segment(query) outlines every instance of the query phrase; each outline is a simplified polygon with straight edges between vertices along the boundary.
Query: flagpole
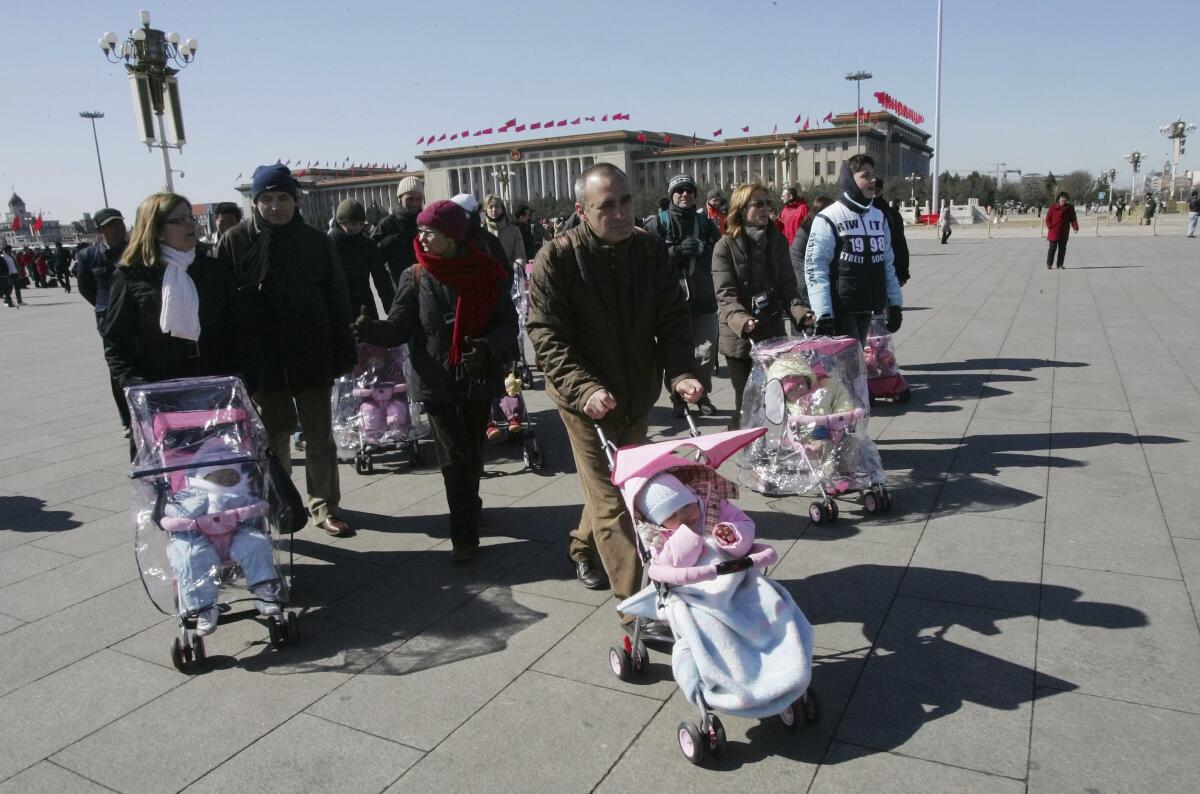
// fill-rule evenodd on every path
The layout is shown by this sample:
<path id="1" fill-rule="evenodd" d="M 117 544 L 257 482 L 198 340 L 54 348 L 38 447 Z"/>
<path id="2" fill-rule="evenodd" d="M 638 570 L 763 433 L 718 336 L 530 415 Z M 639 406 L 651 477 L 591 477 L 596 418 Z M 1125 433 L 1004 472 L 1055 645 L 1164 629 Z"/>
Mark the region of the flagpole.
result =
<path id="1" fill-rule="evenodd" d="M 937 0 L 936 36 L 935 77 L 934 141 L 934 154 L 930 212 L 940 214 L 939 198 L 940 166 L 940 113 L 941 91 L 941 64 L 943 5 L 942 0 Z"/>

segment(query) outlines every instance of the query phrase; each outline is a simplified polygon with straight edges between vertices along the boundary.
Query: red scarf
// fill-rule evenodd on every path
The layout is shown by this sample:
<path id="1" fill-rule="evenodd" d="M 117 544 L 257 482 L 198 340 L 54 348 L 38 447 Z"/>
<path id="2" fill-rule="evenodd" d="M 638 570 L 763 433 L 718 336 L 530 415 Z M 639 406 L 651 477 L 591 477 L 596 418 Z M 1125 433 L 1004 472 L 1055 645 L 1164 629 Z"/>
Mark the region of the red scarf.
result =
<path id="1" fill-rule="evenodd" d="M 458 292 L 448 363 L 453 366 L 462 363 L 461 340 L 466 337 L 476 337 L 483 333 L 493 313 L 499 284 L 506 274 L 502 264 L 470 242 L 465 243 L 461 256 L 457 258 L 444 258 L 425 252 L 417 241 L 413 241 L 418 267 L 426 269 L 434 278 Z"/>

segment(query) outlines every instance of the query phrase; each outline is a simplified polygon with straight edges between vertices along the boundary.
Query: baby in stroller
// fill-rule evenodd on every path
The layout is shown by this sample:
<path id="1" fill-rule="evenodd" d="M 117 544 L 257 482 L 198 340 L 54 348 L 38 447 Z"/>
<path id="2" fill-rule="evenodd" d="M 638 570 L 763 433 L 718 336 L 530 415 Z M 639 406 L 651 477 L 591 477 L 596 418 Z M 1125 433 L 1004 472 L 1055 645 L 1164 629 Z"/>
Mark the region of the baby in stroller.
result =
<path id="1" fill-rule="evenodd" d="M 684 443 L 697 449 L 694 459 L 678 454 L 679 442 L 662 442 L 614 451 L 613 482 L 619 487 L 635 523 L 637 541 L 651 585 L 617 606 L 623 614 L 668 620 L 675 640 L 672 650 L 672 672 L 684 695 L 701 710 L 700 725 L 682 723 L 677 734 L 682 752 L 694 763 L 700 763 L 706 750 L 718 753 L 725 741 L 723 728 L 712 710 L 749 718 L 778 716 L 788 727 L 818 718 L 815 698 L 809 690 L 812 664 L 812 627 L 786 590 L 760 571 L 777 561 L 773 547 L 756 542 L 754 522 L 734 504 L 738 487 L 715 471 L 722 461 L 766 432 L 762 427 L 698 437 Z M 622 649 L 614 647 L 609 659 L 619 676 L 624 669 Z M 646 654 L 639 642 L 637 656 Z"/>
<path id="2" fill-rule="evenodd" d="M 235 440 L 227 436 L 216 436 L 202 443 L 186 474 L 185 485 L 167 498 L 159 524 L 171 535 L 166 551 L 178 586 L 181 610 L 196 614 L 196 634 L 206 637 L 217 630 L 219 611 L 217 600 L 219 586 L 227 566 L 237 565 L 254 597 L 257 611 L 264 616 L 280 615 L 279 574 L 274 564 L 272 544 L 263 525 L 270 508 L 254 478 L 254 467 L 246 463 L 228 463 L 222 461 L 246 456 Z"/>

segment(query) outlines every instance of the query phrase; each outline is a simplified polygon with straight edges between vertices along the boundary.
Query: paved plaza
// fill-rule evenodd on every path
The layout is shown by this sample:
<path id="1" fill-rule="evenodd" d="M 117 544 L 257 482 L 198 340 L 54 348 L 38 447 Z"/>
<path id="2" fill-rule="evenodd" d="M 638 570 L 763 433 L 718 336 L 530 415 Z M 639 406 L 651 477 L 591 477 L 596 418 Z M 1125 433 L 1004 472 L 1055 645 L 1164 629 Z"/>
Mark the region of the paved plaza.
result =
<path id="1" fill-rule="evenodd" d="M 0 308 L 3 360 L 0 486 L 0 792 L 144 791 L 529 792 L 639 791 L 1186 792 L 1200 782 L 1200 488 L 1200 240 L 1186 240 L 1177 215 L 1151 229 L 1128 223 L 1072 237 L 1064 272 L 1044 269 L 1045 243 L 1030 228 L 959 228 L 945 247 L 927 229 L 916 233 L 898 359 L 914 391 L 911 404 L 877 406 L 871 420 L 895 500 L 891 514 L 873 518 L 847 503 L 836 525 L 811 526 L 800 498 L 770 499 L 744 491 L 740 503 L 782 558 L 773 572 L 814 623 L 821 722 L 790 734 L 775 720 L 724 719 L 730 744 L 716 764 L 692 768 L 676 749 L 674 728 L 695 713 L 673 685 L 669 657 L 655 652 L 648 677 L 623 684 L 608 670 L 607 648 L 620 637 L 610 594 L 587 591 L 573 577 L 564 539 L 577 520 L 581 497 L 564 432 L 543 391 L 526 392 L 550 465 L 540 474 L 521 471 L 517 447 L 489 450 L 484 546 L 471 564 L 452 565 L 440 474 L 432 467 L 362 476 L 342 467 L 344 506 L 358 536 L 335 540 L 310 527 L 295 536 L 295 579 L 303 642 L 273 651 L 263 625 L 250 619 L 223 625 L 206 643 L 213 668 L 195 677 L 176 672 L 167 653 L 176 622 L 152 607 L 134 565 L 126 454 L 90 309 L 77 293 L 30 289 L 22 310 Z M 684 434 L 665 404 L 651 418 L 658 437 Z M 733 404 L 724 377 L 714 402 Z"/>

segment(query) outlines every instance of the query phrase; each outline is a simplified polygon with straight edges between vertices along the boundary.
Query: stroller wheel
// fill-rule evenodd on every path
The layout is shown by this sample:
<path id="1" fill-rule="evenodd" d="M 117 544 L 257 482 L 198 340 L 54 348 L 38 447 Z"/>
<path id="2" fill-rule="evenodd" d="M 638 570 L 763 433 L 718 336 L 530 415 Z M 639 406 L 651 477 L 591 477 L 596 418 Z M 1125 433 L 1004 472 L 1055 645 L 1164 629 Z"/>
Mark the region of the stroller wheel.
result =
<path id="1" fill-rule="evenodd" d="M 708 736 L 708 751 L 715 756 L 719 756 L 726 747 L 726 733 L 723 725 L 720 719 L 715 714 L 710 716 Z"/>
<path id="2" fill-rule="evenodd" d="M 526 363 L 521 366 L 520 378 L 523 389 L 529 390 L 533 388 L 534 384 L 532 372 L 531 368 Z"/>
<path id="3" fill-rule="evenodd" d="M 869 514 L 875 514 L 881 512 L 881 500 L 879 495 L 874 491 L 866 491 L 863 496 L 863 506 L 865 511 Z"/>
<path id="4" fill-rule="evenodd" d="M 172 642 L 170 650 L 170 654 L 173 665 L 178 671 L 187 673 L 191 654 L 186 651 L 183 643 L 177 636 Z"/>
<path id="5" fill-rule="evenodd" d="M 815 723 L 820 720 L 821 712 L 819 701 L 816 691 L 810 686 L 801 697 L 798 703 L 803 712 L 805 723 Z"/>
<path id="6" fill-rule="evenodd" d="M 525 442 L 523 450 L 523 457 L 526 466 L 532 470 L 539 471 L 543 469 L 545 464 L 544 455 L 539 444 L 535 438 L 528 438 Z"/>
<path id="7" fill-rule="evenodd" d="M 207 659 L 203 636 L 195 636 L 192 645 L 192 655 L 193 663 L 196 668 L 202 668 L 206 665 Z"/>
<path id="8" fill-rule="evenodd" d="M 355 456 L 355 470 L 357 474 L 364 475 L 368 473 L 368 459 L 364 454 L 360 453 Z"/>
<path id="9" fill-rule="evenodd" d="M 640 674 L 645 672 L 648 666 L 648 653 L 647 648 L 644 642 L 639 640 L 634 650 L 635 650 L 632 660 L 632 668 L 634 672 Z"/>
<path id="10" fill-rule="evenodd" d="M 269 642 L 272 647 L 277 648 L 281 647 L 286 641 L 284 630 L 280 621 L 274 616 L 267 617 L 267 623 L 269 635 Z"/>
<path id="11" fill-rule="evenodd" d="M 295 611 L 287 613 L 287 631 L 289 643 L 294 643 L 299 641 L 300 637 L 299 616 Z"/>
<path id="12" fill-rule="evenodd" d="M 896 395 L 895 400 L 896 403 L 901 404 L 908 403 L 911 398 L 911 390 L 906 387 L 903 391 Z"/>
<path id="13" fill-rule="evenodd" d="M 833 522 L 839 518 L 839 509 L 837 503 L 831 500 L 826 506 L 829 516 L 828 521 Z"/>
<path id="14" fill-rule="evenodd" d="M 695 725 L 689 722 L 681 722 L 677 731 L 677 739 L 681 752 L 692 764 L 699 765 L 704 759 L 706 739 L 701 736 L 700 732 Z"/>
<path id="15" fill-rule="evenodd" d="M 819 525 L 823 523 L 827 520 L 827 513 L 824 503 L 815 501 L 810 504 L 808 511 L 808 516 L 814 525 Z"/>
<path id="16" fill-rule="evenodd" d="M 631 678 L 632 666 L 632 661 L 629 653 L 625 648 L 618 646 L 611 646 L 609 656 L 610 667 L 619 680 L 626 681 Z"/>
<path id="17" fill-rule="evenodd" d="M 890 512 L 892 505 L 892 499 L 889 492 L 885 489 L 881 489 L 880 495 L 881 499 L 881 512 Z"/>

